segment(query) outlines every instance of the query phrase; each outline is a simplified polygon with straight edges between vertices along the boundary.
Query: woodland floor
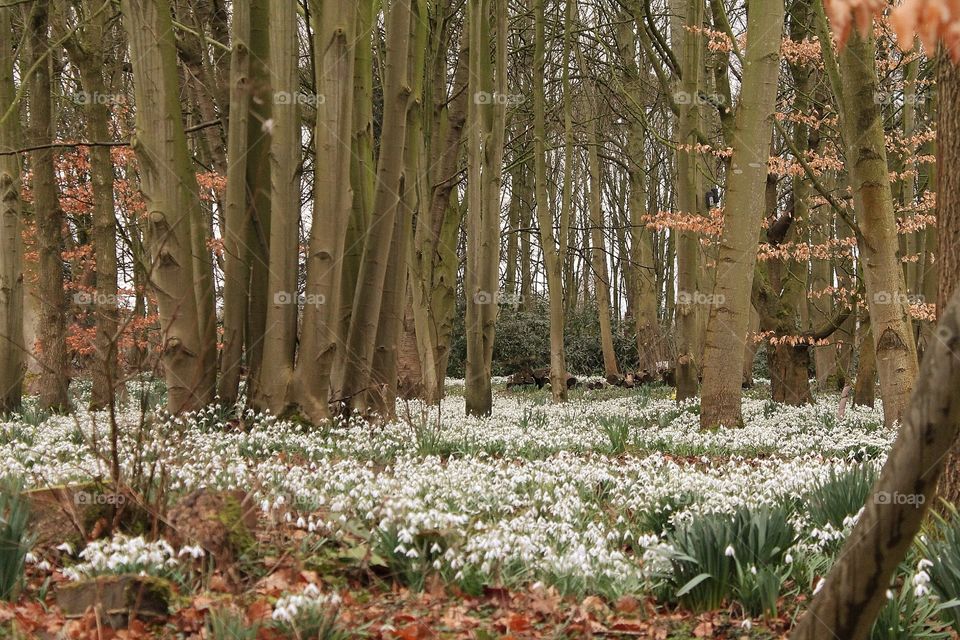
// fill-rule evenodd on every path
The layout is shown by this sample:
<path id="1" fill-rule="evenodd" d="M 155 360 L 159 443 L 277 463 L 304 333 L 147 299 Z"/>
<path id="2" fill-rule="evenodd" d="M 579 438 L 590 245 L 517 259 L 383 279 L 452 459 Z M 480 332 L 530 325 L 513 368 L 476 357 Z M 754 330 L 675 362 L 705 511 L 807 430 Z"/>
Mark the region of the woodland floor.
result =
<path id="1" fill-rule="evenodd" d="M 893 438 L 878 409 L 852 407 L 838 420 L 836 394 L 820 393 L 815 405 L 797 408 L 773 405 L 763 383 L 745 393 L 745 429 L 701 432 L 696 401 L 677 406 L 669 388 L 577 390 L 565 406 L 551 405 L 546 391 L 507 391 L 498 379 L 493 418 L 482 420 L 464 417 L 461 381 L 451 380 L 440 412 L 412 403 L 401 407 L 401 420 L 378 428 L 355 422 L 321 429 L 220 407 L 176 420 L 153 416 L 150 409 L 161 396 L 153 382 L 131 386 L 118 420 L 122 466 L 137 513 L 155 514 L 189 492 L 243 490 L 257 522 L 226 561 L 215 549 L 196 559 L 190 532 L 163 548 L 135 538 L 161 526 L 148 516 L 112 527 L 105 517 L 88 517 L 85 537 L 65 517 L 42 532 L 28 560 L 28 583 L 16 604 L 0 604 L 0 637 L 223 637 L 248 638 L 303 637 L 289 603 L 316 607 L 348 638 L 780 638 L 809 598 L 857 514 L 853 506 L 832 517 L 810 495 L 854 469 L 876 470 Z M 704 515 L 787 505 L 795 539 L 776 567 L 776 611 L 764 613 L 744 593 L 705 613 L 693 613 L 675 568 L 674 532 Z M 30 487 L 84 487 L 109 476 L 109 420 L 105 413 L 45 417 L 29 410 L 17 419 L 0 423 L 0 457 L 7 473 L 20 475 Z M 171 615 L 116 633 L 99 625 L 93 613 L 68 621 L 57 606 L 56 588 L 72 581 L 113 573 L 145 573 L 171 581 Z M 910 598 L 912 570 L 906 566 L 893 614 L 937 631 L 931 612 Z M 81 553 L 86 540 L 113 530 L 119 537 L 94 543 Z M 211 615 L 225 622 L 227 632 L 211 628 Z M 840 497 L 855 506 L 864 498 Z"/>

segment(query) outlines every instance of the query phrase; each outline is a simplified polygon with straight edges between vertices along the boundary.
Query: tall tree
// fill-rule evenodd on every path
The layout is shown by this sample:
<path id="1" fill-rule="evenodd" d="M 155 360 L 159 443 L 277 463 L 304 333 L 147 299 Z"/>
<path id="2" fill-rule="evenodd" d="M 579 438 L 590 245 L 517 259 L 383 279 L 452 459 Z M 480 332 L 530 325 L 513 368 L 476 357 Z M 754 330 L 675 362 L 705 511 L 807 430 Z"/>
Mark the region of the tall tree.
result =
<path id="1" fill-rule="evenodd" d="M 467 349 L 465 401 L 467 414 L 488 416 L 492 410 L 491 371 L 499 284 L 498 280 L 500 259 L 500 189 L 506 121 L 507 71 L 507 36 L 508 12 L 506 0 L 468 0 L 467 24 L 470 36 L 470 95 L 474 97 L 469 110 L 467 135 L 468 149 L 468 182 L 467 249 L 465 274 L 466 308 L 465 326 Z M 491 22 L 495 25 L 495 52 L 491 51 Z"/>
<path id="2" fill-rule="evenodd" d="M 748 46 L 744 56 L 741 93 L 736 111 L 733 139 L 733 150 L 727 179 L 723 230 L 719 248 L 714 291 L 709 310 L 704 355 L 701 427 L 708 428 L 722 425 L 741 426 L 741 376 L 728 373 L 742 371 L 745 343 L 750 317 L 750 304 L 757 253 L 757 234 L 764 211 L 769 154 L 778 84 L 781 36 L 784 22 L 784 0 L 760 0 L 751 3 L 747 30 Z"/>
<path id="3" fill-rule="evenodd" d="M 20 143 L 19 129 L 20 123 L 19 110 L 15 107 L 16 89 L 14 82 L 14 48 L 4 44 L 0 49 L 0 240 L 0 415 L 20 409 L 27 350 L 24 344 L 23 317 L 24 305 L 20 187 L 20 166 L 14 151 Z M 0 36 L 7 42 L 15 41 L 12 25 L 13 6 L 2 6 L 0 10 Z"/>
<path id="4" fill-rule="evenodd" d="M 90 147 L 90 171 L 93 195 L 93 231 L 92 242 L 95 254 L 96 276 L 96 294 L 93 299 L 96 325 L 95 352 L 90 409 L 105 409 L 113 403 L 118 381 L 118 367 L 119 317 L 117 295 L 118 288 L 117 237 L 114 195 L 114 169 L 109 146 Z M 109 77 L 111 70 L 107 65 L 106 54 L 113 40 L 107 8 L 95 0 L 85 0 L 77 3 L 81 27 L 73 38 L 67 39 L 65 43 L 71 58 L 78 68 L 87 98 L 84 103 L 88 134 L 91 140 L 101 141 L 110 139 L 110 108 L 107 102 Z"/>
<path id="5" fill-rule="evenodd" d="M 318 169 L 314 182 L 314 209 L 306 260 L 306 300 L 314 303 L 305 305 L 301 327 L 300 349 L 293 381 L 295 403 L 303 414 L 316 423 L 330 416 L 331 374 L 335 357 L 345 347 L 340 328 L 341 280 L 347 228 L 353 209 L 350 185 L 351 160 L 350 147 L 345 145 L 353 133 L 354 83 L 357 43 L 362 41 L 356 14 L 356 5 L 347 0 L 322 4 L 314 0 L 310 7 L 321 20 L 314 32 L 314 49 L 318 56 L 315 67 L 317 93 L 324 98 L 318 102 L 317 122 L 314 136 Z"/>
<path id="6" fill-rule="evenodd" d="M 40 365 L 38 392 L 41 408 L 62 412 L 68 408 L 69 362 L 66 343 L 67 305 L 62 251 L 64 247 L 63 232 L 65 217 L 60 207 L 54 162 L 54 150 L 48 147 L 31 152 L 33 214 L 36 225 L 38 268 L 36 293 L 39 305 L 37 358 Z M 39 0 L 34 3 L 28 19 L 28 42 L 31 58 L 29 121 L 31 143 L 35 146 L 49 145 L 53 140 L 55 127 L 52 111 L 51 70 L 49 31 L 49 0 Z"/>
<path id="7" fill-rule="evenodd" d="M 297 282 L 299 255 L 300 163 L 301 131 L 298 64 L 298 24 L 296 7 L 289 3 L 273 7 L 270 16 L 270 62 L 271 84 L 274 94 L 271 123 L 268 129 L 270 136 L 271 216 L 267 314 L 265 332 L 263 337 L 264 351 L 257 390 L 257 402 L 277 414 L 286 413 L 289 401 L 289 387 L 294 371 L 299 296 Z"/>
<path id="8" fill-rule="evenodd" d="M 550 377 L 552 398 L 556 403 L 567 400 L 566 367 L 564 343 L 565 315 L 564 306 L 563 269 L 566 247 L 562 245 L 558 246 L 554 233 L 554 219 L 548 202 L 547 163 L 545 76 L 546 57 L 545 16 L 545 0 L 534 0 L 535 39 L 533 65 L 534 152 L 536 201 L 536 211 L 547 282 L 547 290 L 550 312 Z M 509 269 L 514 267 L 508 261 Z M 567 0 L 568 7 L 573 3 Z"/>
<path id="9" fill-rule="evenodd" d="M 202 317 L 198 307 L 212 305 L 207 277 L 196 270 L 211 263 L 195 251 L 204 250 L 202 213 L 193 163 L 188 150 L 180 108 L 180 94 L 173 26 L 168 0 L 122 0 L 121 8 L 130 45 L 136 103 L 136 134 L 132 145 L 139 163 L 142 190 L 146 200 L 150 254 L 150 281 L 156 293 L 162 339 L 161 356 L 168 392 L 168 410 L 174 413 L 202 408 L 214 399 L 215 387 L 211 372 L 211 351 L 201 343 L 209 339 L 207 331 L 201 331 L 201 317 L 208 323 L 213 317 L 213 309 L 205 308 Z"/>

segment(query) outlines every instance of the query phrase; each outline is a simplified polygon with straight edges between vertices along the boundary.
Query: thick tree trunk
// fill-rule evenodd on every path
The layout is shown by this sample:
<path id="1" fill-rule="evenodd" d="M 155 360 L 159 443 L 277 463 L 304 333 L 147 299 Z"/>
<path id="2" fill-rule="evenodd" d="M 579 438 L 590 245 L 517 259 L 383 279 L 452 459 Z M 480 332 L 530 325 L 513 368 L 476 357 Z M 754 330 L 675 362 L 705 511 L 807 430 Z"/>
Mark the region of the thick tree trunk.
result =
<path id="1" fill-rule="evenodd" d="M 771 382 L 771 392 L 773 401 L 796 406 L 814 403 L 808 380 L 810 359 L 809 354 L 809 346 L 804 344 L 792 345 L 784 342 L 776 345 L 768 345 L 768 364 Z"/>
<path id="2" fill-rule="evenodd" d="M 737 107 L 733 149 L 727 186 L 723 234 L 719 249 L 715 289 L 710 304 L 704 355 L 701 427 L 711 428 L 721 425 L 731 427 L 742 425 L 740 376 L 729 376 L 729 371 L 742 371 L 745 340 L 749 323 L 751 294 L 757 253 L 757 234 L 763 214 L 769 152 L 778 82 L 780 36 L 784 20 L 783 0 L 762 0 L 752 4 L 748 22 L 748 38 L 752 37 L 745 55 L 741 96 Z"/>
<path id="3" fill-rule="evenodd" d="M 121 6 L 130 44 L 136 96 L 136 134 L 133 144 L 139 163 L 146 203 L 151 260 L 149 278 L 156 292 L 162 339 L 162 360 L 168 391 L 168 410 L 174 413 L 199 409 L 213 400 L 214 392 L 205 358 L 209 349 L 200 343 L 206 334 L 201 335 L 193 241 L 193 230 L 202 224 L 197 185 L 180 114 L 180 99 L 173 25 L 168 0 L 122 0 Z"/>
<path id="4" fill-rule="evenodd" d="M 939 294 L 936 307 L 943 313 L 949 299 L 960 290 L 960 177 L 956 168 L 960 158 L 960 111 L 954 106 L 960 104 L 960 67 L 953 65 L 945 54 L 941 54 L 938 70 L 938 100 L 943 107 L 939 111 L 937 130 L 937 145 L 939 153 L 937 169 L 937 228 L 939 243 Z M 939 495 L 954 505 L 960 503 L 960 446 L 954 445 L 950 453 L 939 489 Z"/>
<path id="5" fill-rule="evenodd" d="M 38 264 L 37 293 L 40 311 L 37 329 L 38 340 L 36 356 L 40 365 L 40 373 L 37 388 L 41 408 L 63 412 L 68 408 L 69 362 L 66 344 L 67 304 L 64 287 L 65 283 L 62 257 L 64 214 L 60 208 L 54 163 L 54 152 L 50 148 L 31 152 L 33 214 L 36 225 Z M 28 41 L 33 72 L 28 81 L 30 88 L 30 140 L 33 145 L 43 145 L 52 142 L 54 130 L 52 105 L 49 51 L 49 0 L 38 0 L 33 6 L 28 19 Z"/>
<path id="6" fill-rule="evenodd" d="M 936 331 L 938 339 L 931 343 L 910 402 L 902 414 L 902 426 L 878 480 L 852 533 L 847 539 L 823 585 L 789 637 L 795 640 L 821 640 L 825 638 L 860 640 L 867 638 L 877 614 L 886 602 L 885 594 L 895 569 L 904 558 L 936 495 L 937 484 L 946 460 L 943 452 L 955 445 L 960 428 L 960 310 L 960 294 L 955 294 Z"/>
<path id="7" fill-rule="evenodd" d="M 344 145 L 353 133 L 354 68 L 358 38 L 355 5 L 346 1 L 330 4 L 314 1 L 311 8 L 322 18 L 314 34 L 314 49 L 318 55 L 316 66 L 316 92 L 325 97 L 318 105 L 315 139 L 318 167 L 326 167 L 316 173 L 314 191 L 314 211 L 306 262 L 306 302 L 302 321 L 299 353 L 294 377 L 293 400 L 306 417 L 318 423 L 330 416 L 331 373 L 337 354 L 343 347 L 340 319 L 341 283 L 347 228 L 353 207 L 351 184 L 351 148 Z"/>
<path id="8" fill-rule="evenodd" d="M 20 167 L 15 155 L 0 155 L 0 414 L 6 414 L 20 409 L 27 351 L 24 342 L 24 287 L 22 257 L 23 251 L 21 230 Z M 0 114 L 6 113 L 15 100 L 16 89 L 14 85 L 14 50 L 8 46 L 1 46 L 0 51 Z M 20 124 L 19 110 L 14 108 L 5 119 L 0 120 L 0 153 L 14 151 L 20 144 L 19 128 Z M 0 36 L 6 41 L 13 41 L 12 16 L 17 7 L 0 7 Z"/>

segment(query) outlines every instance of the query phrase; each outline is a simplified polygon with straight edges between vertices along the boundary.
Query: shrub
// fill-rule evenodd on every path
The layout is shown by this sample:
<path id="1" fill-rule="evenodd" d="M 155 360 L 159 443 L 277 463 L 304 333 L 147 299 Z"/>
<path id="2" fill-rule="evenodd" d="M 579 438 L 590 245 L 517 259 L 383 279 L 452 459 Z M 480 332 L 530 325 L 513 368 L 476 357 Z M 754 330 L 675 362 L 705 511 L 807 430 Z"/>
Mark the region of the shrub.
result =
<path id="1" fill-rule="evenodd" d="M 33 542 L 32 537 L 28 535 L 29 506 L 23 492 L 23 485 L 21 479 L 8 477 L 0 480 L 0 600 L 11 600 L 17 595 L 23 579 L 25 559 Z"/>

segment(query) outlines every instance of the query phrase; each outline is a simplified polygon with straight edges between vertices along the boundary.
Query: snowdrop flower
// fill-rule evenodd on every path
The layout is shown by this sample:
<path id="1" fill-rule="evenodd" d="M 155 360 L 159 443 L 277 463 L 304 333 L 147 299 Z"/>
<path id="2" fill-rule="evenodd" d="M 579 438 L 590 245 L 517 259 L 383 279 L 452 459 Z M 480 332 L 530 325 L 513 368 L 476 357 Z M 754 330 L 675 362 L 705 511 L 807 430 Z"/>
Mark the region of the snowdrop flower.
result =
<path id="1" fill-rule="evenodd" d="M 820 578 L 813 591 L 814 595 L 818 594 L 822 589 L 824 586 L 826 581 L 824 578 Z"/>
<path id="2" fill-rule="evenodd" d="M 891 601 L 894 600 L 895 596 L 894 592 L 890 589 L 886 589 L 886 598 Z"/>
<path id="3" fill-rule="evenodd" d="M 32 552 L 28 552 L 24 557 L 24 562 L 28 564 L 33 564 L 37 562 L 37 558 Z"/>
<path id="4" fill-rule="evenodd" d="M 56 549 L 65 553 L 68 555 L 74 555 L 74 551 L 73 547 L 70 543 L 64 542 L 57 546 Z"/>
<path id="5" fill-rule="evenodd" d="M 51 567 L 50 563 L 45 560 L 37 563 L 36 567 L 39 571 L 46 572 L 50 571 Z"/>
<path id="6" fill-rule="evenodd" d="M 752 623 L 751 619 L 748 618 L 743 620 L 740 625 L 741 628 L 748 631 L 752 628 Z"/>
<path id="7" fill-rule="evenodd" d="M 724 552 L 725 556 L 730 557 L 735 557 L 735 550 L 733 546 L 732 545 L 728 545 L 725 550 Z"/>

